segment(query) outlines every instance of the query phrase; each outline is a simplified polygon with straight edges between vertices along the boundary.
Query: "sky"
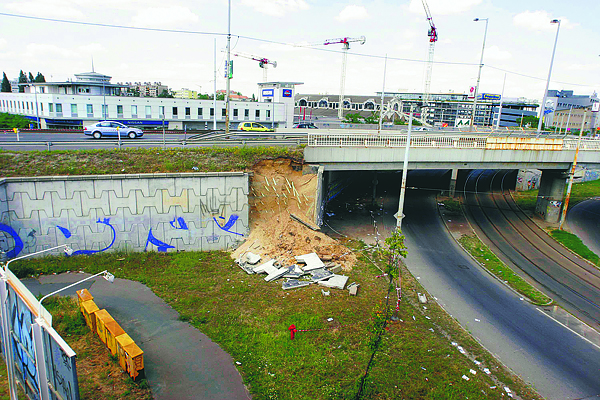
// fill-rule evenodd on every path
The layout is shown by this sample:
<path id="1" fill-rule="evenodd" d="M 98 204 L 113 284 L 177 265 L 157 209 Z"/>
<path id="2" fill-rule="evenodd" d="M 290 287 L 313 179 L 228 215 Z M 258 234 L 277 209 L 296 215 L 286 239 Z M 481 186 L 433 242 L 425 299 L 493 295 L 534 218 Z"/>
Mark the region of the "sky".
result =
<path id="1" fill-rule="evenodd" d="M 224 66 L 228 27 L 228 0 L 0 0 L 0 69 L 10 78 L 16 78 L 21 71 L 44 74 L 47 81 L 62 81 L 75 78 L 73 74 L 92 71 L 92 58 L 95 71 L 112 76 L 112 83 L 134 81 L 159 81 L 175 90 L 183 88 L 209 93 L 213 92 L 216 48 L 217 89 L 225 89 Z M 367 37 L 364 45 L 353 41 L 348 53 L 345 86 L 346 95 L 375 95 L 384 88 L 388 92 L 423 92 L 429 48 L 429 26 L 421 0 L 372 1 L 260 0 L 231 0 L 231 52 L 241 52 L 277 61 L 277 67 L 268 69 L 268 81 L 303 82 L 296 90 L 300 93 L 337 95 L 340 90 L 342 44 L 322 45 L 327 39 Z M 487 18 L 488 22 L 479 93 L 501 93 L 507 97 L 542 99 L 558 27 L 549 20 L 561 19 L 550 88 L 574 90 L 576 94 L 590 94 L 600 89 L 600 31 L 597 18 L 600 14 L 600 2 L 589 0 L 568 2 L 563 0 L 529 1 L 503 0 L 427 0 L 439 37 L 435 47 L 430 92 L 435 93 L 467 93 L 476 84 Z M 255 60 L 232 56 L 235 66 L 230 88 L 249 96 L 258 92 L 257 83 L 263 81 L 263 71 Z M 88 24 L 102 24 L 122 26 L 118 28 Z M 58 20 L 80 22 L 75 24 Z"/>

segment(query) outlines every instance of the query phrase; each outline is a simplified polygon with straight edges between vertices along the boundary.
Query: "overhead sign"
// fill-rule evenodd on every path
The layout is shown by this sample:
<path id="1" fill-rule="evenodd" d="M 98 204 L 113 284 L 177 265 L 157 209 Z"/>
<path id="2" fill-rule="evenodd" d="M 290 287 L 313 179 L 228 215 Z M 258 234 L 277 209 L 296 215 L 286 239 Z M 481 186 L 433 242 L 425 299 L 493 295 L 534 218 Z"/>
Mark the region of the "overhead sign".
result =
<path id="1" fill-rule="evenodd" d="M 292 90 L 290 89 L 283 89 L 282 92 L 282 97 L 284 97 L 291 98 L 292 96 Z"/>
<path id="2" fill-rule="evenodd" d="M 455 121 L 455 127 L 461 127 L 470 126 L 470 120 L 469 118 L 463 119 L 458 119 L 458 117 Z"/>
<path id="3" fill-rule="evenodd" d="M 265 97 L 273 97 L 274 95 L 274 89 L 262 89 L 262 96 Z"/>
<path id="4" fill-rule="evenodd" d="M 479 97 L 480 100 L 501 100 L 501 96 L 502 95 L 498 94 L 482 93 Z"/>

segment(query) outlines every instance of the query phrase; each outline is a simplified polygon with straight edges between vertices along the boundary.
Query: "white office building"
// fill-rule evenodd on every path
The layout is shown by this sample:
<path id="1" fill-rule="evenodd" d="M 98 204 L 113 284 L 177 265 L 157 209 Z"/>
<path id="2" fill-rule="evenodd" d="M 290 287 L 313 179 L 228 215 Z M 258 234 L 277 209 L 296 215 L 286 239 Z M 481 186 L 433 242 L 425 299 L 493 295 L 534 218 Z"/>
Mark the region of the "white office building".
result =
<path id="1" fill-rule="evenodd" d="M 127 85 L 110 84 L 111 77 L 94 72 L 75 74 L 75 81 L 36 83 L 26 84 L 25 93 L 0 93 L 0 112 L 23 115 L 30 119 L 33 125 L 39 124 L 42 129 L 58 128 L 75 129 L 103 120 L 115 120 L 131 126 L 160 127 L 164 124 L 169 129 L 221 129 L 225 128 L 226 112 L 226 102 L 209 100 L 160 98 L 121 96 L 121 89 Z M 273 96 L 260 96 L 260 102 L 230 101 L 230 124 L 233 129 L 239 122 L 248 121 L 258 122 L 268 127 L 292 127 L 295 87 L 297 83 L 281 82 L 270 82 L 268 88 L 273 90 Z M 266 83 L 260 83 L 260 87 L 263 91 Z"/>

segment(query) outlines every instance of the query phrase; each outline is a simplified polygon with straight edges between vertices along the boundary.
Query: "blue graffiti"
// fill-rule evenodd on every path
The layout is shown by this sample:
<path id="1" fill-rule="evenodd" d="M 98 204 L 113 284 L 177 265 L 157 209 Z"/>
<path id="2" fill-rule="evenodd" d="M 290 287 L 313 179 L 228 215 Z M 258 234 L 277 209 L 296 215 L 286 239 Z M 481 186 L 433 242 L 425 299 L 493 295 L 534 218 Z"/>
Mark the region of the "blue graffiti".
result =
<path id="1" fill-rule="evenodd" d="M 188 230 L 188 227 L 185 221 L 182 217 L 178 217 L 169 222 L 171 223 L 170 224 L 173 228 L 178 229 Z M 178 225 L 175 223 L 177 220 L 179 227 L 175 226 Z"/>
<path id="2" fill-rule="evenodd" d="M 242 236 L 244 235 L 230 230 L 238 219 L 239 217 L 240 216 L 234 214 L 229 217 L 229 218 L 227 222 L 226 222 L 222 227 L 214 216 L 213 218 L 214 222 L 216 223 L 219 228 L 229 233 L 235 234 L 238 235 Z M 222 217 L 218 218 L 223 220 L 226 218 Z"/>
<path id="3" fill-rule="evenodd" d="M 170 248 L 176 248 L 173 246 L 165 243 L 161 241 L 154 237 L 152 233 L 152 229 L 150 229 L 144 251 L 146 251 L 148 247 L 149 242 L 150 243 L 158 247 L 158 251 L 161 252 L 165 252 Z"/>
<path id="4" fill-rule="evenodd" d="M 71 233 L 69 230 L 69 229 L 59 226 L 56 227 L 62 232 L 65 237 L 66 238 L 70 238 L 72 234 Z"/>
<path id="5" fill-rule="evenodd" d="M 113 231 L 112 240 L 110 244 L 104 248 L 99 250 L 80 250 L 76 251 L 71 255 L 86 254 L 91 254 L 103 252 L 107 250 L 111 247 L 112 247 L 116 239 L 116 231 L 112 225 L 110 223 L 110 218 L 105 218 L 102 220 L 98 219 L 96 222 L 100 224 L 103 224 L 107 226 Z"/>
<path id="6" fill-rule="evenodd" d="M 6 252 L 6 256 L 8 259 L 16 257 L 19 253 L 23 250 L 24 244 L 16 231 L 11 227 L 0 223 L 0 230 L 6 233 L 11 236 L 14 241 L 14 246 L 12 250 Z"/>

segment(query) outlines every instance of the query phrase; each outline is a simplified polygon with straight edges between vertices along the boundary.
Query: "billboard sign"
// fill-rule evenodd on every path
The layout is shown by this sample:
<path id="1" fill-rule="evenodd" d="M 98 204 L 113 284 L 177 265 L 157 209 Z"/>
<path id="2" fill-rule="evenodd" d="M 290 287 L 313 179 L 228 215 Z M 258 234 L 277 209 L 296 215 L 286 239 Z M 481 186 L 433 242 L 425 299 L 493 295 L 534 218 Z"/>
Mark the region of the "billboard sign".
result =
<path id="1" fill-rule="evenodd" d="M 497 101 L 501 100 L 501 95 L 499 94 L 481 93 L 483 94 L 479 95 L 478 99 L 483 100 L 497 100 Z"/>
<path id="2" fill-rule="evenodd" d="M 457 128 L 470 126 L 470 120 L 469 118 L 465 118 L 461 119 L 457 118 L 455 121 L 455 125 L 453 126 L 457 127 Z"/>
<path id="3" fill-rule="evenodd" d="M 292 98 L 292 89 L 282 89 L 282 97 Z"/>
<path id="4" fill-rule="evenodd" d="M 273 97 L 274 95 L 274 89 L 262 89 L 262 96 L 265 97 Z"/>

